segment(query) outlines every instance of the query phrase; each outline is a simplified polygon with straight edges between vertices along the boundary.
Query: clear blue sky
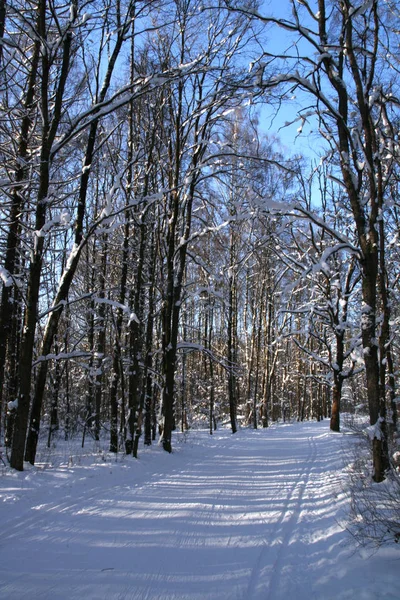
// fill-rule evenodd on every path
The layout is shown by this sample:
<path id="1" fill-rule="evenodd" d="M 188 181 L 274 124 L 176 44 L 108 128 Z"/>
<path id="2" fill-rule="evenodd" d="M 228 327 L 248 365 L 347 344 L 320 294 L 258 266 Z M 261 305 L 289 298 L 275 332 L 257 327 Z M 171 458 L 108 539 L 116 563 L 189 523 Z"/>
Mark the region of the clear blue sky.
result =
<path id="1" fill-rule="evenodd" d="M 302 135 L 298 135 L 298 129 L 302 124 L 300 120 L 285 128 L 285 123 L 294 121 L 298 115 L 298 111 L 307 107 L 309 103 L 307 96 L 297 90 L 294 100 L 282 106 L 277 115 L 266 107 L 261 110 L 260 123 L 263 130 L 269 133 L 278 134 L 283 144 L 291 154 L 301 153 L 307 156 L 312 160 L 316 160 L 321 154 L 322 141 L 317 132 L 317 123 L 315 118 L 310 118 L 309 123 L 304 124 Z M 284 30 L 275 26 L 266 26 L 267 51 L 271 53 L 284 54 L 293 42 L 294 38 Z M 291 4 L 289 0 L 265 0 L 259 12 L 264 15 L 290 19 L 291 15 Z M 309 47 L 304 50 L 309 52 Z"/>

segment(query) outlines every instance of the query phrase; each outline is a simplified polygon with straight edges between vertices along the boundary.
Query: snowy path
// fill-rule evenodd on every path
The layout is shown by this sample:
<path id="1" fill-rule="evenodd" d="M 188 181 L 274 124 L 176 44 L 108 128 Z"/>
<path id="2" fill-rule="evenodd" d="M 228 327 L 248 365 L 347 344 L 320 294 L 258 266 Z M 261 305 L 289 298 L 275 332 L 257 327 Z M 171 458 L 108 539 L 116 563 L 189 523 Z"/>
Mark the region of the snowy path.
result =
<path id="1" fill-rule="evenodd" d="M 243 431 L 234 436 L 224 431 L 210 437 L 205 432 L 195 433 L 170 456 L 155 448 L 142 453 L 140 461 L 109 462 L 89 467 L 61 467 L 22 474 L 8 473 L 0 477 L 1 519 L 0 554 L 0 599 L 15 600 L 99 599 L 172 600 L 312 600 L 377 599 L 398 600 L 400 596 L 399 555 L 383 552 L 367 559 L 354 552 L 347 533 L 337 524 L 346 501 L 338 479 L 342 468 L 342 437 L 329 432 L 327 422 L 281 426 L 262 431 Z"/>

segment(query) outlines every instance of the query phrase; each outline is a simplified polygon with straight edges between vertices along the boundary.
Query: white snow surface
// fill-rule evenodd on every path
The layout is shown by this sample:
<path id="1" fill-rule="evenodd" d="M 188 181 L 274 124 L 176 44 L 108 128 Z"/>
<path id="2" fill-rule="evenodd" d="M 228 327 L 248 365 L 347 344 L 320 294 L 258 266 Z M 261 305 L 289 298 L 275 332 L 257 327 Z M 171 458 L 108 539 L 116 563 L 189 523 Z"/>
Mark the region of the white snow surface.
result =
<path id="1" fill-rule="evenodd" d="M 343 526 L 348 506 L 344 462 L 350 435 L 330 433 L 328 420 L 320 423 L 281 424 L 262 430 L 241 429 L 236 435 L 222 429 L 211 436 L 205 431 L 192 431 L 187 435 L 176 435 L 174 452 L 169 456 L 157 445 L 141 450 L 139 459 L 92 451 L 94 442 L 88 442 L 84 451 L 60 441 L 48 456 L 41 454 L 42 463 L 19 474 L 5 467 L 0 472 L 0 598 L 10 600 L 104 599 L 167 600 L 398 600 L 400 587 L 400 550 L 396 547 L 380 548 L 374 555 L 356 548 L 352 538 Z"/>

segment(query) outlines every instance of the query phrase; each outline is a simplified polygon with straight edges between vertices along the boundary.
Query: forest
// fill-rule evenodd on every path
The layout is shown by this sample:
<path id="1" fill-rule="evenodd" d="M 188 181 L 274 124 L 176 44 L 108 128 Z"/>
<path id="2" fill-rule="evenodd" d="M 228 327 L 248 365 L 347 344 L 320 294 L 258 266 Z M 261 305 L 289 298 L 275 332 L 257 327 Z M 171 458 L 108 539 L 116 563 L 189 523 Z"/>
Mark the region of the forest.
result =
<path id="1" fill-rule="evenodd" d="M 400 290 L 399 5 L 393 0 L 289 0 L 269 3 L 255 0 L 0 0 L 0 421 L 3 456 L 13 470 L 24 470 L 24 460 L 34 465 L 39 440 L 50 447 L 55 439 L 108 439 L 109 452 L 138 456 L 142 446 L 160 443 L 169 454 L 173 450 L 172 432 L 202 426 L 212 434 L 224 423 L 235 433 L 240 427 L 265 428 L 274 422 L 330 419 L 330 429 L 339 432 L 341 412 L 369 418 L 374 480 L 380 483 L 394 466 L 400 315 L 398 305 Z"/>

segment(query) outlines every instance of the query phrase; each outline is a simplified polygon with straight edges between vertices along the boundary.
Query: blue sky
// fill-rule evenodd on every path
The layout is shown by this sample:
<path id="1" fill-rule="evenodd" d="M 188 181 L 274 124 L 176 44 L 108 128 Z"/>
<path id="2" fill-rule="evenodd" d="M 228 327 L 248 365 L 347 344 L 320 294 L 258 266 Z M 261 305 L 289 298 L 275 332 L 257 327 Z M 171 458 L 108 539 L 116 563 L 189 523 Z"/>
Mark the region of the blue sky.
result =
<path id="1" fill-rule="evenodd" d="M 292 154 L 301 153 L 307 156 L 312 160 L 318 160 L 322 150 L 323 141 L 317 132 L 318 125 L 315 118 L 311 118 L 308 123 L 305 123 L 301 135 L 297 132 L 301 125 L 301 121 L 295 121 L 299 110 L 305 108 L 311 103 L 307 95 L 297 90 L 292 101 L 282 105 L 278 114 L 264 106 L 261 112 L 260 121 L 261 128 L 268 133 L 276 134 L 287 149 Z M 269 53 L 283 54 L 289 49 L 294 40 L 293 36 L 276 26 L 266 26 L 266 33 L 267 44 L 266 49 Z M 265 0 L 259 12 L 264 15 L 291 19 L 291 2 L 287 0 Z M 307 53 L 310 49 L 306 47 L 303 52 Z M 293 123 L 286 127 L 285 123 Z M 311 6 L 315 3 L 310 2 Z"/>

